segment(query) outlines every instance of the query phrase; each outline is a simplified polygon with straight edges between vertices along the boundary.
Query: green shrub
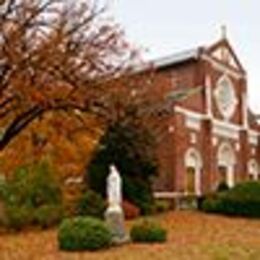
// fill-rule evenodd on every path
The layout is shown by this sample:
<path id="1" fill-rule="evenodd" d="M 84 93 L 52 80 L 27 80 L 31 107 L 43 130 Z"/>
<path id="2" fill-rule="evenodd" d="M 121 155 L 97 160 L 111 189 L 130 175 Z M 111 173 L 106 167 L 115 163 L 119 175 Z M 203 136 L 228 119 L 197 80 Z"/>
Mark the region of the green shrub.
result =
<path id="1" fill-rule="evenodd" d="M 229 187 L 225 181 L 222 182 L 221 181 L 217 187 L 217 191 L 216 189 L 217 192 L 221 192 L 229 190 Z"/>
<path id="2" fill-rule="evenodd" d="M 137 242 L 145 242 L 149 243 L 158 242 L 162 242 L 166 241 L 167 231 L 158 224 L 150 220 L 145 219 L 140 221 L 133 225 L 132 230 L 131 228 L 130 234 L 132 241 Z"/>
<path id="3" fill-rule="evenodd" d="M 201 208 L 204 212 L 211 213 L 217 213 L 219 210 L 219 199 L 216 197 L 206 197 L 204 201 L 203 200 Z"/>
<path id="4" fill-rule="evenodd" d="M 123 181 L 124 185 L 123 186 L 125 197 L 128 200 L 134 204 L 139 208 L 142 215 L 148 215 L 154 212 L 154 200 L 152 194 L 151 186 L 141 180 L 124 176 L 123 177 Z"/>
<path id="5" fill-rule="evenodd" d="M 111 243 L 112 236 L 110 231 L 108 227 L 100 220 L 90 217 L 75 217 L 77 218 L 67 219 L 63 220 L 59 228 L 58 235 L 58 240 L 60 249 L 69 251 L 96 250 L 108 247 Z"/>
<path id="6" fill-rule="evenodd" d="M 244 183 L 240 183 L 230 190 L 218 193 L 213 197 L 208 198 L 204 201 L 202 209 L 206 212 L 210 212 L 223 214 L 233 216 L 240 216 L 256 218 L 260 217 L 260 182 L 246 182 Z"/>
<path id="7" fill-rule="evenodd" d="M 18 205 L 26 205 L 30 207 L 36 208 L 42 205 L 49 204 L 57 204 L 61 203 L 61 192 L 59 187 L 56 181 L 53 176 L 54 175 L 51 171 L 49 164 L 45 161 L 41 161 L 32 165 L 19 167 L 16 169 L 12 177 L 2 188 L 2 192 L 4 199 L 7 204 Z"/>
<path id="8" fill-rule="evenodd" d="M 79 202 L 77 206 L 77 212 L 79 215 L 86 216 L 91 216 L 101 218 L 103 218 L 106 207 L 106 205 L 101 195 L 100 195 L 93 191 L 89 190 L 90 191 L 86 191 L 80 199 Z"/>
<path id="9" fill-rule="evenodd" d="M 61 202 L 61 191 L 59 187 L 55 178 L 54 179 L 55 174 L 51 171 L 51 168 L 47 162 L 43 161 L 32 166 L 30 180 L 30 184 L 28 192 L 27 199 L 30 201 L 28 202 L 34 206 L 32 207 L 39 207 L 43 205 L 50 204 L 60 204 Z"/>
<path id="10" fill-rule="evenodd" d="M 34 224 L 38 225 L 43 228 L 48 228 L 57 224 L 61 221 L 63 215 L 63 211 L 61 206 L 55 205 L 44 205 L 40 207 L 36 209 L 35 208 L 34 215 L 34 220 L 33 218 Z"/>
<path id="11" fill-rule="evenodd" d="M 47 227 L 53 224 L 61 218 L 61 210 L 57 210 L 61 207 L 62 202 L 61 199 L 61 191 L 56 181 L 53 176 L 54 175 L 49 165 L 46 161 L 41 161 L 30 165 L 19 167 L 15 170 L 10 180 L 3 184 L 0 189 L 1 199 L 4 205 L 6 218 L 5 222 L 8 227 L 14 229 L 19 230 L 31 224 L 38 224 L 43 227 Z"/>
<path id="12" fill-rule="evenodd" d="M 170 210 L 171 204 L 170 206 L 170 202 L 165 200 L 156 200 L 154 206 L 155 213 L 162 213 L 167 211 Z"/>
<path id="13" fill-rule="evenodd" d="M 32 222 L 32 214 L 33 216 L 32 210 L 31 208 L 24 206 L 20 206 L 20 207 L 12 205 L 13 206 L 7 206 L 6 209 L 6 224 L 8 228 L 18 231 L 25 227 L 30 225 Z"/>

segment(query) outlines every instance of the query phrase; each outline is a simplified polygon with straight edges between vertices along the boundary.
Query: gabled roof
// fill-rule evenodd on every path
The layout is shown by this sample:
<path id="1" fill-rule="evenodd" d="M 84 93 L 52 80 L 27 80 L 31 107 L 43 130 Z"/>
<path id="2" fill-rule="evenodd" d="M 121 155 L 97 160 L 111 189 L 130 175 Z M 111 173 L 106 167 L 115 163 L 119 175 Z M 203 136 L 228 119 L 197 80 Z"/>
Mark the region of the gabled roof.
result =
<path id="1" fill-rule="evenodd" d="M 189 60 L 197 60 L 199 57 L 200 52 L 200 48 L 196 48 L 181 52 L 165 57 L 152 61 L 153 66 L 156 68 L 161 68 L 170 66 L 185 62 Z"/>
<path id="2" fill-rule="evenodd" d="M 208 55 L 212 58 L 219 62 L 224 64 L 233 69 L 240 72 L 245 73 L 245 71 L 242 65 L 229 42 L 226 38 L 222 38 L 222 39 L 211 45 L 207 47 L 199 47 L 171 55 L 158 59 L 154 60 L 150 62 L 154 68 L 159 69 L 172 66 L 183 63 L 189 61 L 194 60 L 194 61 L 199 59 L 201 54 L 204 53 Z M 225 56 L 227 59 L 226 61 L 224 60 Z M 218 53 L 219 51 L 219 55 L 217 55 Z"/>
<path id="3" fill-rule="evenodd" d="M 207 48 L 206 51 L 206 52 L 219 62 L 224 63 L 228 66 L 241 72 L 245 72 L 245 71 L 240 61 L 232 47 L 228 40 L 225 38 L 223 38 Z"/>

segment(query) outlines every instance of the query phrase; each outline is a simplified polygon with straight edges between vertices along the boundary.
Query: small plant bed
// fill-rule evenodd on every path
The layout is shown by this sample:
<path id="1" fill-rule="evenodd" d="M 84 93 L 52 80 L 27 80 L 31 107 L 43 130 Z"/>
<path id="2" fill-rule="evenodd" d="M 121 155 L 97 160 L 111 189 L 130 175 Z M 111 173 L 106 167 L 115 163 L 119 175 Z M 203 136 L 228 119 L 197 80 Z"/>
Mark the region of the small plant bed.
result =
<path id="1" fill-rule="evenodd" d="M 135 223 L 132 228 L 130 232 L 130 235 L 133 242 L 148 243 L 152 243 L 161 242 L 159 243 L 165 242 L 167 237 L 167 233 L 165 229 L 161 227 L 158 223 L 149 219 L 142 219 Z"/>

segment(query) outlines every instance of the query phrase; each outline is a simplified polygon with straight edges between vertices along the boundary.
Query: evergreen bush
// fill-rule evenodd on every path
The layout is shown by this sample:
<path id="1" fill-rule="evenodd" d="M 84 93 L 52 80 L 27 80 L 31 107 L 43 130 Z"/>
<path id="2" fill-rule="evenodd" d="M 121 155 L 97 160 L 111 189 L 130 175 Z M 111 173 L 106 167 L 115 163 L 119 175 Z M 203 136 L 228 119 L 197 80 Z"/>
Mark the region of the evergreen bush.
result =
<path id="1" fill-rule="evenodd" d="M 34 223 L 44 229 L 47 228 L 51 227 L 59 223 L 61 220 L 63 216 L 63 210 L 61 206 L 57 205 L 44 205 L 34 210 L 34 217 L 33 219 Z"/>
<path id="2" fill-rule="evenodd" d="M 154 203 L 152 193 L 152 179 L 157 173 L 158 166 L 156 157 L 153 137 L 148 130 L 143 127 L 134 125 L 129 123 L 119 122 L 109 127 L 104 135 L 101 139 L 99 144 L 87 169 L 86 176 L 86 185 L 91 189 L 100 194 L 104 197 L 106 190 L 106 180 L 109 173 L 109 166 L 112 164 L 116 165 L 122 178 L 123 184 L 123 197 L 130 202 L 136 205 L 140 209 L 142 214 L 148 214 L 152 212 L 153 204 Z"/>
<path id="3" fill-rule="evenodd" d="M 11 178 L 2 185 L 0 194 L 5 210 L 5 219 L 3 222 L 10 228 L 17 230 L 32 224 L 37 224 L 43 227 L 48 227 L 58 222 L 62 216 L 62 206 L 61 191 L 54 177 L 49 164 L 45 161 L 41 161 L 30 165 L 23 166 L 17 168 Z"/>
<path id="4" fill-rule="evenodd" d="M 149 243 L 160 242 L 165 242 L 167 237 L 167 233 L 165 229 L 162 228 L 159 224 L 155 222 L 150 220 L 144 219 L 135 223 L 131 229 L 130 234 L 132 241 L 137 242 Z"/>
<path id="5" fill-rule="evenodd" d="M 241 216 L 255 218 L 260 218 L 260 182 L 249 181 L 251 182 L 239 183 L 235 187 L 223 192 L 217 193 L 214 197 L 210 197 L 206 199 L 203 203 L 202 208 L 205 212 L 210 212 L 223 214 L 233 216 Z"/>
<path id="6" fill-rule="evenodd" d="M 95 192 L 91 190 L 89 190 L 85 192 L 80 199 L 77 206 L 77 212 L 79 215 L 86 216 L 90 216 L 94 217 L 103 218 L 106 207 L 105 201 L 103 200 L 102 196 Z"/>
<path id="7" fill-rule="evenodd" d="M 112 236 L 110 231 L 108 227 L 101 220 L 90 217 L 78 217 L 70 219 L 65 219 L 61 224 L 58 231 L 58 240 L 60 249 L 68 251 L 77 251 L 88 250 L 92 251 L 101 249 L 109 247 L 111 243 Z"/>

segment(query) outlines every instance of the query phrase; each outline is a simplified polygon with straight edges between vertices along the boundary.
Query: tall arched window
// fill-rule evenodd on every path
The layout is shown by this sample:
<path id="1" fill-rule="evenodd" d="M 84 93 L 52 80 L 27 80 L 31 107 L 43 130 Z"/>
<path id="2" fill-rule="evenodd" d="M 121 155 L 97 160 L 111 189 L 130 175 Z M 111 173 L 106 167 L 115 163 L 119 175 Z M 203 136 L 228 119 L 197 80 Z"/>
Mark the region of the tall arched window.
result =
<path id="1" fill-rule="evenodd" d="M 218 179 L 218 185 L 220 182 L 224 182 L 230 187 L 234 186 L 235 179 L 234 172 L 234 168 L 236 160 L 235 155 L 235 153 L 232 147 L 229 143 L 225 142 L 220 145 L 218 149 L 217 160 L 219 176 Z"/>
<path id="2" fill-rule="evenodd" d="M 248 163 L 248 169 L 249 179 L 252 180 L 258 180 L 260 179 L 259 172 L 259 167 L 257 161 L 255 159 L 251 159 Z"/>
<path id="3" fill-rule="evenodd" d="M 195 194 L 200 195 L 201 193 L 201 176 L 202 162 L 200 153 L 194 148 L 189 148 L 186 153 L 185 156 L 185 162 L 186 172 L 184 180 L 185 180 L 185 192 L 191 194 Z"/>

